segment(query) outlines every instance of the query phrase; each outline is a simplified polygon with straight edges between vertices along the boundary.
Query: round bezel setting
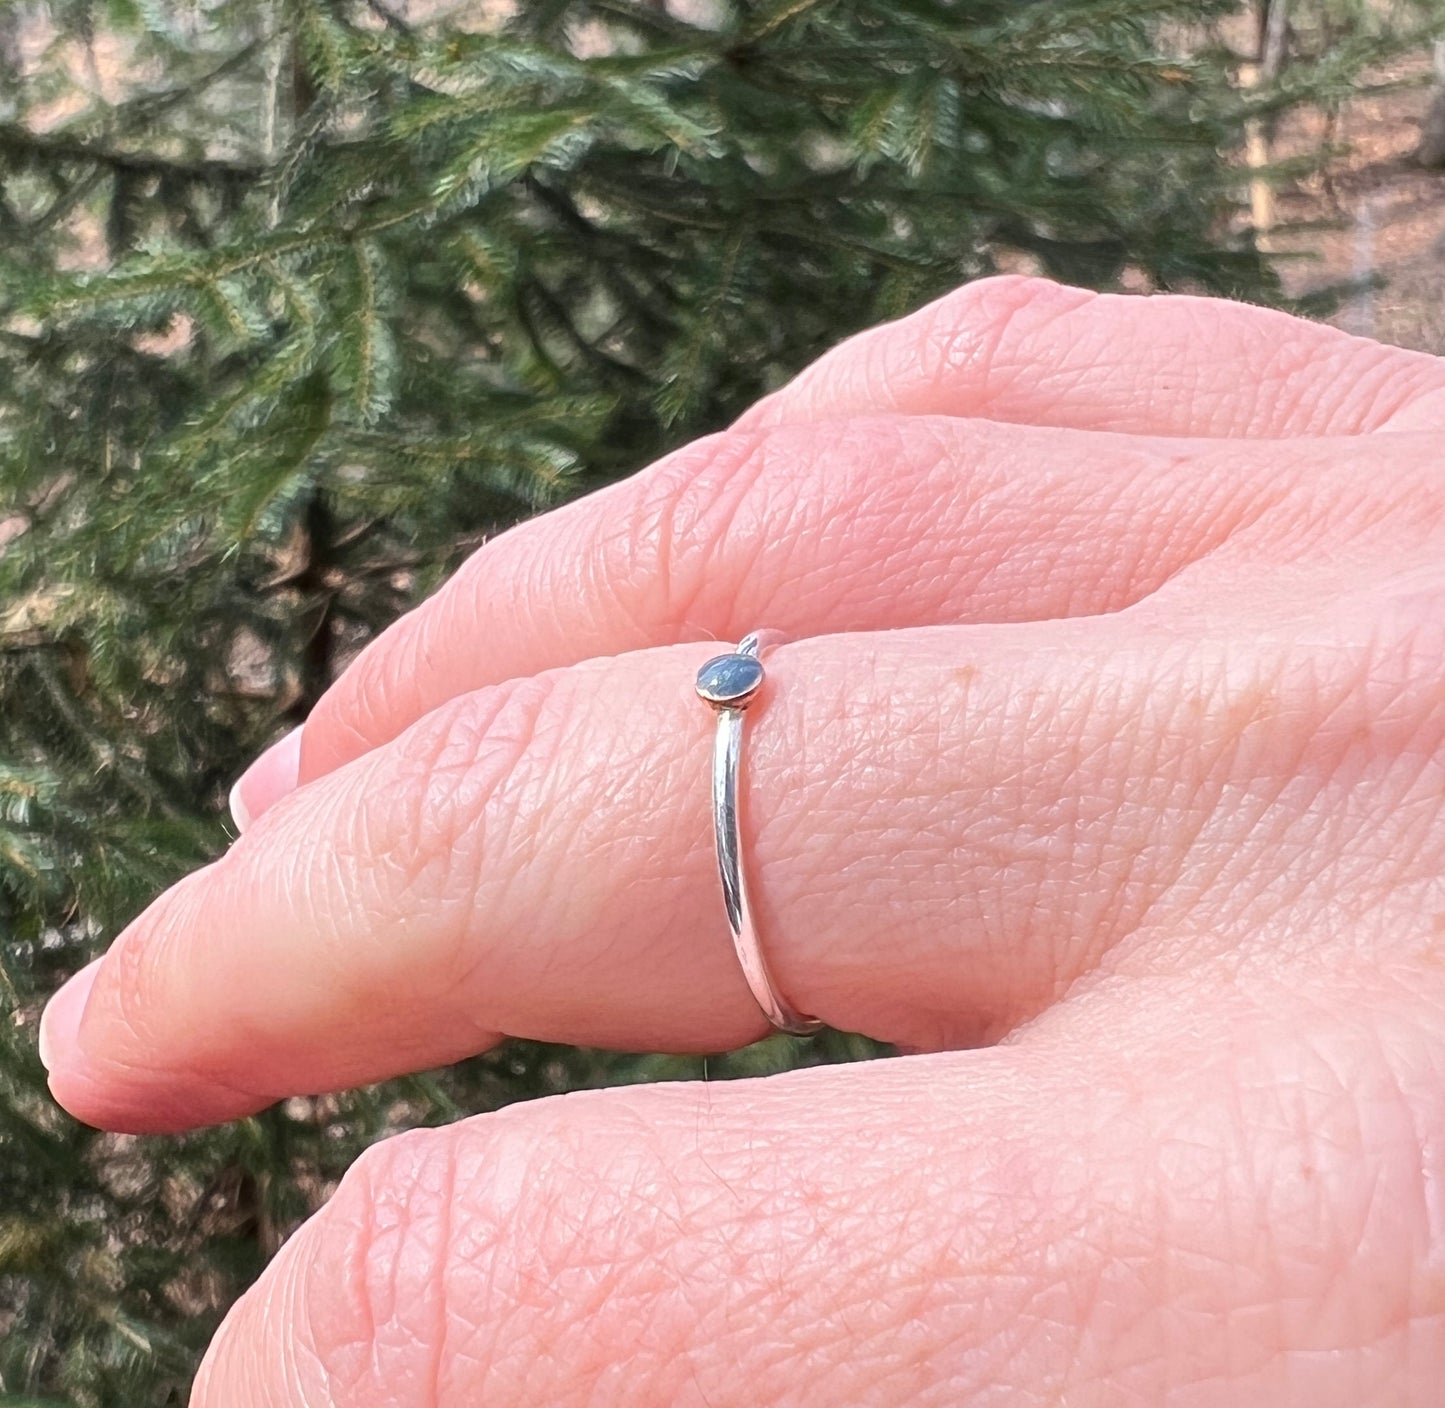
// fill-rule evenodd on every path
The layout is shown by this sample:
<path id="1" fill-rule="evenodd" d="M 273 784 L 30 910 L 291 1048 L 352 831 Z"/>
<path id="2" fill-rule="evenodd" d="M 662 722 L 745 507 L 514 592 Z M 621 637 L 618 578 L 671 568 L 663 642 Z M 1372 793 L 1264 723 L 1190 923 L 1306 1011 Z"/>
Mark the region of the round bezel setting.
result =
<path id="1" fill-rule="evenodd" d="M 696 691 L 701 699 L 715 709 L 744 709 L 757 694 L 764 680 L 764 667 L 756 656 L 733 652 L 712 658 L 699 669 L 696 679 Z"/>

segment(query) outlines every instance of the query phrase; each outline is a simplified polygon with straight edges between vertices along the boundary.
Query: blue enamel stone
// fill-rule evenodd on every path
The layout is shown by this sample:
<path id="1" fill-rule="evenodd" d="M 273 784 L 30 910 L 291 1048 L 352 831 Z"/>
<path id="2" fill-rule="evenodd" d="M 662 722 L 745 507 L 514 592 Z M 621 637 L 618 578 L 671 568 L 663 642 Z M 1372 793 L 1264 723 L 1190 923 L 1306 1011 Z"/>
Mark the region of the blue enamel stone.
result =
<path id="1" fill-rule="evenodd" d="M 743 708 L 758 690 L 764 678 L 763 664 L 754 656 L 732 653 L 713 658 L 705 663 L 698 672 L 696 683 L 697 692 L 702 699 L 715 707 Z"/>

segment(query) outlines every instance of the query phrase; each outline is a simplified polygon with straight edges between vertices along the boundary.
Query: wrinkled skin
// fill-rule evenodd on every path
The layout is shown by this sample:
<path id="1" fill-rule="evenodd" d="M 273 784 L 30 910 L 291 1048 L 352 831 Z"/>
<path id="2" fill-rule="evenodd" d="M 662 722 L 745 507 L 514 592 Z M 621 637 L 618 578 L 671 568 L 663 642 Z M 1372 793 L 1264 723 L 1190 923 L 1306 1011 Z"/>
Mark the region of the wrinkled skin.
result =
<path id="1" fill-rule="evenodd" d="M 237 789 L 245 830 L 228 855 L 164 893 L 48 1010 L 44 1038 L 56 1098 L 80 1118 L 119 1130 L 171 1130 L 461 1057 L 509 1035 L 640 1048 L 713 1050 L 764 1032 L 731 952 L 713 870 L 707 775 L 712 720 L 691 692 L 699 663 L 758 624 L 787 631 L 749 729 L 752 857 L 768 949 L 782 988 L 799 1008 L 919 1054 L 740 1083 L 629 1088 L 538 1102 L 387 1142 L 370 1152 L 225 1321 L 197 1382 L 195 1408 L 704 1408 L 1036 1408 L 1439 1405 L 1445 1356 L 1445 364 L 1258 310 L 1200 299 L 1100 297 L 1034 280 L 984 281 L 844 344 L 736 423 L 616 486 L 503 534 L 365 651 L 294 738 L 261 758 Z"/>

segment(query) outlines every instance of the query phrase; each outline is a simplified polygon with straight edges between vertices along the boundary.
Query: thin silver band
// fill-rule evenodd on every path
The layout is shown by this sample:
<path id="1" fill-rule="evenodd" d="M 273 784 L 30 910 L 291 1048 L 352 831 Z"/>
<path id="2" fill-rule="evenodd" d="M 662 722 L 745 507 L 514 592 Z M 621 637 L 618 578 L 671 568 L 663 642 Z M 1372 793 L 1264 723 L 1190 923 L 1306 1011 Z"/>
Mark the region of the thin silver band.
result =
<path id="1" fill-rule="evenodd" d="M 724 904 L 737 957 L 751 992 L 770 1023 L 779 1030 L 794 1035 L 811 1035 L 824 1024 L 795 1010 L 779 992 L 760 946 L 741 855 L 741 782 L 744 713 L 764 680 L 759 648 L 764 641 L 771 645 L 781 639 L 775 632 L 755 631 L 744 637 L 734 653 L 709 660 L 698 673 L 697 692 L 718 714 L 712 768 L 712 797 L 716 847 Z"/>

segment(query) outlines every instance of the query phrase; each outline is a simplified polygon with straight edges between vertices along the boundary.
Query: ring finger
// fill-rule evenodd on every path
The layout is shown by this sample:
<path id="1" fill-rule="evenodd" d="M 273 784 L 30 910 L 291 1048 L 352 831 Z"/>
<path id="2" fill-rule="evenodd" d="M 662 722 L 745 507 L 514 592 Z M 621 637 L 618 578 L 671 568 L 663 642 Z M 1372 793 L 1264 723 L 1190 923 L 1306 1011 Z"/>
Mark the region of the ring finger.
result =
<path id="1" fill-rule="evenodd" d="M 730 950 L 713 868 L 706 773 L 711 718 L 692 694 L 692 674 L 710 650 L 694 643 L 599 660 L 458 697 L 386 745 L 285 799 L 217 862 L 170 889 L 124 933 L 91 977 L 88 1001 L 48 1013 L 53 1091 L 74 1114 L 112 1127 L 161 1129 L 235 1116 L 289 1093 L 335 1088 L 461 1058 L 505 1034 L 622 1047 L 705 1050 L 741 1045 L 765 1030 Z M 1188 920 L 1211 943 L 1230 944 L 1259 874 L 1258 845 L 1307 846 L 1301 827 L 1355 825 L 1350 780 L 1333 755 L 1359 743 L 1361 656 L 1372 652 L 1375 687 L 1390 687 L 1377 627 L 1356 640 L 1350 622 L 1280 604 L 1217 631 L 1204 612 L 1139 611 L 1087 620 L 843 635 L 798 641 L 772 653 L 770 694 L 749 723 L 752 834 L 746 838 L 769 956 L 785 996 L 831 1024 L 920 1047 L 993 1037 L 1040 1010 L 1111 952 Z M 1290 816 L 1298 776 L 1333 779 L 1341 794 Z M 1416 738 L 1422 725 L 1397 701 L 1390 717 Z M 1357 819 L 1388 838 L 1389 812 Z M 1205 919 L 1197 912 L 1210 891 L 1226 897 Z"/>

